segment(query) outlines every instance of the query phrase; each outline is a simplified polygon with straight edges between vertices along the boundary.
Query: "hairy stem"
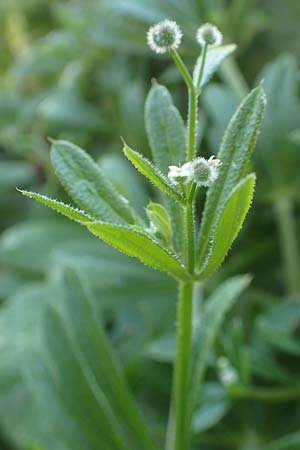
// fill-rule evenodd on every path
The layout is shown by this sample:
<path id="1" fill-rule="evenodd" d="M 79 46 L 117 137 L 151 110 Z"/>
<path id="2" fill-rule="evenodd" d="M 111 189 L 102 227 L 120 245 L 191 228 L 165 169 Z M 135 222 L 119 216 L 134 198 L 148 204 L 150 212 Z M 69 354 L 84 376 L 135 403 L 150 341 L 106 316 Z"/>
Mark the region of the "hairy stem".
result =
<path id="1" fill-rule="evenodd" d="M 275 403 L 278 402 L 298 400 L 300 396 L 300 386 L 291 387 L 275 388 L 267 388 L 243 386 L 240 386 L 229 389 L 230 394 L 233 398 L 237 398 L 254 399 L 260 401 Z"/>
<path id="2" fill-rule="evenodd" d="M 282 254 L 285 266 L 287 290 L 289 294 L 300 294 L 300 264 L 296 229 L 292 202 L 288 197 L 283 197 L 275 200 L 274 209 L 278 223 L 281 245 Z"/>
<path id="3" fill-rule="evenodd" d="M 185 250 L 185 260 L 188 271 L 192 274 L 194 273 L 195 253 L 195 242 L 194 219 L 194 208 L 193 204 L 188 204 L 184 209 L 185 235 L 186 233 Z"/>
<path id="4" fill-rule="evenodd" d="M 188 89 L 192 90 L 194 87 L 192 78 L 188 70 L 177 51 L 171 49 L 170 51 L 170 55 L 171 55 L 181 74 L 188 88 Z"/>
<path id="5" fill-rule="evenodd" d="M 193 304 L 192 300 L 193 292 L 193 283 L 180 283 L 177 316 L 177 345 L 174 382 L 175 389 L 174 394 L 175 420 L 175 435 L 174 450 L 187 450 L 189 447 L 189 436 L 190 432 L 188 400 L 190 372 L 191 345 L 192 327 L 192 310 Z"/>
<path id="6" fill-rule="evenodd" d="M 188 120 L 188 156 L 188 162 L 194 159 L 196 155 L 197 132 L 197 126 L 198 104 L 198 96 L 194 88 L 189 90 L 189 97 Z"/>
<path id="7" fill-rule="evenodd" d="M 171 408 L 168 426 L 166 450 L 189 450 L 190 445 L 191 414 L 189 401 L 190 377 L 191 368 L 193 304 L 193 295 L 194 281 L 189 282 L 180 282 L 179 287 L 179 293 L 177 317 L 176 358 L 175 362 L 174 375 L 173 408 Z M 170 51 L 170 52 L 183 77 L 188 89 L 188 110 L 187 133 L 188 138 L 187 155 L 187 161 L 191 161 L 196 157 L 197 149 L 197 130 L 198 100 L 200 93 L 200 88 L 194 84 L 193 80 L 186 67 L 176 51 Z M 185 266 L 192 276 L 194 274 L 195 258 L 195 229 L 194 206 L 197 189 L 195 184 L 191 183 L 187 187 L 187 200 L 185 205 L 181 208 L 183 223 L 183 230 L 184 236 L 182 253 L 184 257 Z M 203 57 L 197 82 L 201 83 L 204 70 L 207 48 L 203 48 Z"/>

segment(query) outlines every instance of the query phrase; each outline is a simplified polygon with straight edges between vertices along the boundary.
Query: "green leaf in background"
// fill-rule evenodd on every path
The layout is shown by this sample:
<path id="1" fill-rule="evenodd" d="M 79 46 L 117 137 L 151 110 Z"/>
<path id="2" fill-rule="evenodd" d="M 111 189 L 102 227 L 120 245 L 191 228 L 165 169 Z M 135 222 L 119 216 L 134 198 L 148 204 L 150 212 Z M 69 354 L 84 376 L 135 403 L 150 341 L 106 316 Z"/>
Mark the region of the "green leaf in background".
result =
<path id="1" fill-rule="evenodd" d="M 94 217 L 114 223 L 134 223 L 133 213 L 126 199 L 119 195 L 115 190 L 107 178 L 104 177 L 100 168 L 92 159 L 88 154 L 78 147 L 66 141 L 54 141 L 52 145 L 51 154 L 51 160 L 59 180 L 79 207 Z"/>
<path id="2" fill-rule="evenodd" d="M 211 243 L 210 253 L 199 274 L 199 279 L 205 279 L 222 263 L 242 226 L 247 213 L 251 205 L 255 184 L 255 174 L 250 174 L 238 183 L 229 195 L 220 214 L 215 228 L 210 238 Z"/>
<path id="3" fill-rule="evenodd" d="M 0 160 L 0 187 L 1 191 L 11 189 L 18 185 L 23 186 L 30 183 L 35 179 L 36 175 L 35 171 L 33 166 L 26 162 L 22 161 L 4 161 Z"/>
<path id="4" fill-rule="evenodd" d="M 207 51 L 203 73 L 199 87 L 201 88 L 209 81 L 220 65 L 230 54 L 234 52 L 236 48 L 236 44 L 229 44 L 229 45 L 214 47 L 209 47 Z M 197 60 L 194 70 L 193 77 L 194 85 L 197 81 L 198 80 L 201 67 L 202 63 L 202 56 L 201 54 Z"/>
<path id="5" fill-rule="evenodd" d="M 48 218 L 47 220 L 29 220 L 22 223 L 16 224 L 8 229 L 1 235 L 0 244 L 0 255 L 1 265 L 15 271 L 20 274 L 38 278 L 45 275 L 52 266 L 51 258 L 54 252 L 65 246 L 79 242 L 83 237 L 87 240 L 89 236 L 84 228 L 80 227 L 76 224 L 71 222 Z M 89 242 L 93 241 L 92 235 Z"/>
<path id="6" fill-rule="evenodd" d="M 166 244 L 164 245 L 170 246 L 172 241 L 172 225 L 169 214 L 166 210 L 161 204 L 150 202 L 147 207 L 146 212 L 150 222 L 150 229 L 156 237 L 162 240 Z"/>
<path id="7" fill-rule="evenodd" d="M 116 189 L 123 197 L 127 198 L 132 206 L 139 216 L 145 216 L 145 208 L 149 200 L 149 196 L 147 186 L 142 178 L 136 170 L 124 157 L 122 153 L 115 154 L 109 153 L 100 157 L 99 162 L 101 168 L 103 172 L 110 180 Z"/>
<path id="8" fill-rule="evenodd" d="M 49 207 L 55 211 L 69 218 L 70 219 L 80 223 L 90 222 L 94 219 L 92 217 L 79 210 L 78 209 L 64 203 L 40 194 L 22 190 L 19 190 L 19 192 L 28 197 L 36 200 L 45 205 Z"/>
<path id="9" fill-rule="evenodd" d="M 257 327 L 257 331 L 263 338 L 267 342 L 276 348 L 287 354 L 298 356 L 300 355 L 300 345 L 297 333 L 296 335 L 300 322 L 300 307 L 299 302 L 290 300 L 284 303 L 282 303 L 276 306 L 270 311 L 258 317 L 256 323 Z"/>
<path id="10" fill-rule="evenodd" d="M 199 235 L 197 263 L 198 267 L 202 265 L 208 254 L 210 242 L 209 242 L 212 231 L 219 217 L 219 212 L 223 207 L 229 194 L 234 187 L 246 174 L 248 163 L 257 140 L 262 119 L 266 100 L 264 92 L 261 86 L 257 86 L 245 99 L 231 120 L 226 130 L 218 157 L 222 162 L 219 176 L 217 181 L 208 189 Z"/>
<path id="11" fill-rule="evenodd" d="M 160 245 L 158 242 L 152 240 L 151 237 L 143 232 L 128 228 L 100 222 L 90 223 L 87 227 L 92 233 L 125 254 L 139 259 L 145 264 L 155 269 L 168 273 L 177 279 L 184 280 L 188 280 L 189 276 L 176 257 L 176 255 L 169 250 Z"/>
<path id="12" fill-rule="evenodd" d="M 125 143 L 124 149 L 124 153 L 128 159 L 140 173 L 144 175 L 152 184 L 175 200 L 180 201 L 181 197 L 173 186 L 169 182 L 165 175 L 164 175 L 148 160 L 137 152 L 129 148 Z"/>
<path id="13" fill-rule="evenodd" d="M 55 298 L 53 298 L 45 315 L 45 335 L 44 348 L 41 352 L 41 357 L 48 370 L 49 381 L 54 384 L 55 390 L 68 414 L 80 428 L 89 444 L 89 449 L 99 448 L 107 450 L 129 450 L 133 449 L 154 450 L 156 449 L 140 416 L 99 321 L 85 285 L 75 272 L 69 268 L 56 275 L 54 280 L 57 287 Z"/>
<path id="14" fill-rule="evenodd" d="M 228 412 L 231 406 L 229 397 L 226 392 L 223 386 L 217 383 L 210 382 L 205 384 L 204 385 L 200 397 L 199 404 L 200 402 L 200 407 L 195 411 L 193 419 L 193 429 L 194 433 L 200 433 L 212 427 L 218 423 Z"/>
<path id="15" fill-rule="evenodd" d="M 147 355 L 156 361 L 167 363 L 173 363 L 175 359 L 176 351 L 176 337 L 174 333 L 168 333 L 151 342 L 147 348 Z"/>
<path id="16" fill-rule="evenodd" d="M 50 409 L 47 413 L 47 420 L 38 423 L 39 427 L 30 427 L 22 419 L 22 424 L 35 441 L 40 442 L 41 446 L 51 450 L 57 448 L 65 450 L 73 448 L 77 450 L 82 448 L 112 450 L 118 449 L 126 450 L 133 449 L 156 450 L 125 382 L 118 364 L 115 359 L 98 317 L 82 279 L 73 270 L 59 266 L 56 271 L 46 291 L 47 302 L 38 302 L 38 311 L 44 314 L 33 322 L 34 333 L 28 333 L 26 341 L 19 339 L 19 353 L 24 348 L 27 352 L 22 359 L 18 358 L 18 363 L 22 362 L 24 388 L 24 380 L 36 401 L 36 415 L 44 413 L 45 400 Z M 34 312 L 36 308 L 31 307 L 27 314 L 32 321 L 35 316 Z M 35 296 L 35 302 L 44 297 L 41 291 L 39 297 Z M 52 446 L 48 441 L 52 433 Z"/>
<path id="17" fill-rule="evenodd" d="M 299 127 L 300 122 L 296 95 L 297 89 L 297 66 L 295 57 L 289 54 L 285 54 L 280 56 L 274 61 L 266 65 L 258 77 L 264 80 L 264 87 L 268 101 L 267 101 L 265 117 L 262 124 L 261 136 L 259 142 L 259 150 L 256 155 L 257 163 L 257 167 L 261 172 L 263 176 L 262 183 L 266 183 L 265 177 L 267 177 L 268 187 L 272 189 L 277 188 L 292 182 L 297 182 L 298 174 L 299 157 L 289 137 L 290 132 L 294 129 Z"/>
<path id="18" fill-rule="evenodd" d="M 158 84 L 154 84 L 147 97 L 145 108 L 145 121 L 146 129 L 155 165 L 166 175 L 169 165 L 178 165 L 185 162 L 187 155 L 186 133 L 183 121 L 178 110 L 174 105 L 171 95 L 165 87 Z"/>
<path id="19" fill-rule="evenodd" d="M 214 344 L 215 339 L 227 313 L 242 292 L 246 289 L 249 284 L 251 279 L 247 274 L 230 278 L 221 284 L 211 295 L 206 301 L 201 312 L 199 322 L 196 327 L 193 338 L 193 355 L 191 377 L 190 385 L 191 387 L 190 393 L 191 411 L 193 411 L 195 402 L 199 397 L 206 367 L 207 367 L 209 355 Z"/>
<path id="20" fill-rule="evenodd" d="M 168 90 L 163 86 L 158 84 L 154 84 L 147 97 L 145 107 L 145 122 L 146 130 L 154 162 L 161 172 L 166 175 L 170 165 L 179 165 L 185 162 L 187 157 L 187 147 L 186 130 L 181 115 L 174 105 L 172 98 Z M 180 231 L 182 227 L 180 215 L 178 212 L 178 207 L 173 200 L 165 198 L 165 203 L 172 219 L 174 234 L 174 245 L 179 255 L 183 247 L 182 246 Z"/>
<path id="21" fill-rule="evenodd" d="M 218 83 L 209 83 L 201 95 L 201 102 L 210 120 L 211 124 L 206 131 L 208 140 L 211 148 L 215 149 L 219 148 L 223 136 L 227 126 L 231 118 L 238 106 L 238 102 L 234 93 L 228 86 Z"/>
<path id="22" fill-rule="evenodd" d="M 264 446 L 259 448 L 259 450 L 298 450 L 300 446 L 300 431 L 296 431 L 296 432 L 288 434 Z M 255 449 L 251 449 L 249 450 L 253 450 Z"/>

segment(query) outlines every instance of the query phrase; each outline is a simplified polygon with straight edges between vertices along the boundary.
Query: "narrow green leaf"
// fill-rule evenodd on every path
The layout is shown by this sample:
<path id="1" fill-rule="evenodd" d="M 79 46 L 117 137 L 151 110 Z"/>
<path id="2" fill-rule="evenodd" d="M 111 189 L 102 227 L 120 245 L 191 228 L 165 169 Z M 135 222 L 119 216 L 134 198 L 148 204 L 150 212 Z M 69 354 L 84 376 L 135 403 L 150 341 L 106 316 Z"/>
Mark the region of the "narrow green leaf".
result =
<path id="1" fill-rule="evenodd" d="M 44 331 L 45 335 L 44 347 L 41 356 L 46 367 L 50 383 L 54 385 L 55 391 L 67 414 L 71 416 L 82 432 L 92 448 L 101 448 L 103 443 L 105 449 L 129 450 L 124 440 L 121 424 L 100 384 L 96 381 L 95 376 L 88 360 L 88 356 L 92 349 L 86 348 L 86 353 L 82 349 L 82 344 L 78 339 L 78 314 L 81 302 L 86 300 L 82 287 L 73 275 L 71 287 L 68 279 L 58 280 L 58 285 L 51 302 L 45 315 Z M 71 293 L 74 307 L 73 314 L 67 309 Z M 87 341 L 86 335 L 82 333 L 82 342 L 94 343 Z M 96 357 L 101 359 L 101 349 Z M 93 324 L 85 324 L 86 329 Z M 83 317 L 84 323 L 87 318 Z M 72 317 L 72 323 L 69 322 Z M 60 300 L 59 304 L 56 299 Z"/>
<path id="2" fill-rule="evenodd" d="M 299 121 L 297 95 L 298 85 L 298 72 L 297 61 L 295 57 L 289 54 L 283 54 L 270 63 L 265 66 L 259 76 L 259 79 L 264 79 L 264 88 L 268 99 L 266 110 L 265 119 L 262 124 L 261 135 L 259 142 L 259 151 L 256 155 L 257 159 L 257 170 L 261 171 L 262 182 L 265 189 L 272 188 L 277 190 L 280 185 L 288 185 L 298 179 L 298 169 L 299 165 L 298 152 L 289 138 L 289 134 L 297 127 L 299 127 Z"/>
<path id="3" fill-rule="evenodd" d="M 223 261 L 242 226 L 247 213 L 251 205 L 254 191 L 255 181 L 255 174 L 250 174 L 238 183 L 229 195 L 220 214 L 214 231 L 210 239 L 212 242 L 207 258 L 203 265 L 202 269 L 199 274 L 199 279 L 203 280 L 211 274 Z"/>
<path id="4" fill-rule="evenodd" d="M 264 446 L 259 448 L 259 450 L 298 450 L 300 447 L 300 432 L 298 429 L 298 431 L 286 435 L 274 441 L 269 443 Z"/>
<path id="5" fill-rule="evenodd" d="M 82 211 L 78 209 L 64 203 L 40 194 L 28 191 L 19 190 L 19 192 L 28 197 L 34 199 L 47 206 L 59 213 L 79 223 L 89 222 L 94 219 Z"/>
<path id="6" fill-rule="evenodd" d="M 166 175 L 169 165 L 176 165 L 184 163 L 186 158 L 187 152 L 186 133 L 183 121 L 178 110 L 174 105 L 169 91 L 163 85 L 155 84 L 151 89 L 146 100 L 145 111 L 145 119 L 146 129 L 154 161 L 157 167 Z"/>
<path id="7" fill-rule="evenodd" d="M 146 210 L 147 215 L 150 221 L 150 229 L 153 228 L 153 232 L 155 236 L 160 239 L 168 246 L 170 246 L 172 241 L 172 226 L 170 217 L 168 213 L 165 208 L 161 204 L 150 202 Z"/>
<path id="8" fill-rule="evenodd" d="M 57 175 L 60 181 L 74 201 L 81 208 L 89 214 L 99 219 L 114 223 L 134 223 L 134 218 L 133 213 L 127 201 L 116 191 L 111 183 L 103 174 L 100 168 L 86 152 L 73 144 L 66 141 L 54 141 L 52 145 L 51 154 L 51 159 Z"/>
<path id="9" fill-rule="evenodd" d="M 99 222 L 87 224 L 88 229 L 95 235 L 125 254 L 139 259 L 145 264 L 155 269 L 168 273 L 177 279 L 184 280 L 188 280 L 189 276 L 177 259 L 175 254 L 161 245 L 157 242 L 151 239 L 149 235 L 140 231 L 120 226 Z"/>
<path id="10" fill-rule="evenodd" d="M 58 387 L 62 399 L 73 416 L 75 416 L 89 438 L 96 443 L 97 436 L 99 444 L 103 439 L 109 448 L 115 439 L 116 444 L 111 448 L 126 449 L 137 448 L 145 450 L 156 450 L 144 422 L 141 417 L 110 345 L 98 316 L 84 279 L 67 266 L 63 271 L 58 273 L 57 286 L 57 298 L 51 302 L 46 321 L 47 341 L 53 368 L 57 366 L 55 383 L 62 383 Z M 88 410 L 88 421 L 83 419 Z M 65 353 L 59 352 L 62 347 Z M 64 380 L 69 384 L 65 387 Z"/>
<path id="11" fill-rule="evenodd" d="M 177 201 L 181 201 L 182 197 L 170 183 L 166 177 L 148 160 L 137 152 L 130 148 L 125 144 L 123 149 L 124 153 L 128 159 L 140 173 L 144 175 L 149 181 L 159 189 L 164 192 L 172 198 Z"/>
<path id="12" fill-rule="evenodd" d="M 227 56 L 234 52 L 236 48 L 236 44 L 230 44 L 225 46 L 213 47 L 209 47 L 207 51 L 203 73 L 200 85 L 201 88 L 207 83 Z M 194 70 L 193 77 L 194 84 L 198 81 L 202 60 L 202 55 L 200 55 L 197 60 Z"/>
<path id="13" fill-rule="evenodd" d="M 197 324 L 193 338 L 193 357 L 192 362 L 190 399 L 191 411 L 193 411 L 196 402 L 199 397 L 203 381 L 204 375 L 208 362 L 209 355 L 214 344 L 215 339 L 227 313 L 243 290 L 248 286 L 251 280 L 248 275 L 243 275 L 230 278 L 220 285 L 206 301 L 201 312 L 199 323 Z"/>
<path id="14" fill-rule="evenodd" d="M 236 184 L 246 175 L 248 164 L 250 158 L 257 140 L 266 102 L 264 92 L 260 85 L 248 95 L 231 120 L 226 130 L 218 157 L 222 162 L 219 176 L 217 180 L 208 190 L 199 235 L 197 265 L 198 267 L 202 265 L 208 253 L 212 231 L 218 219 L 219 215 L 229 194 Z"/>
<path id="15" fill-rule="evenodd" d="M 195 412 L 193 419 L 193 429 L 194 433 L 202 433 L 207 430 L 217 425 L 230 409 L 231 404 L 229 395 L 228 394 L 223 386 L 217 383 L 213 382 L 209 382 L 204 384 L 199 401 L 200 406 Z"/>

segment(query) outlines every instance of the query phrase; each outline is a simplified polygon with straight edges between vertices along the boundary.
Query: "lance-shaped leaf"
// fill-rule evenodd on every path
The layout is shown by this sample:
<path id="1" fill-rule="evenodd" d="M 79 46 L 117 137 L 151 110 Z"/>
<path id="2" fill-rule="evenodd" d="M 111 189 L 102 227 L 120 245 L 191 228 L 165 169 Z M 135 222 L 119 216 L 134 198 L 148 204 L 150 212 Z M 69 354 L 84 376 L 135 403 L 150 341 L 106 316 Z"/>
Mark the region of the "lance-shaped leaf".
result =
<path id="1" fill-rule="evenodd" d="M 111 183 L 103 174 L 100 168 L 86 152 L 73 144 L 66 141 L 53 141 L 51 152 L 51 159 L 56 173 L 60 181 L 76 204 L 85 211 L 98 219 L 104 220 L 113 223 L 134 223 L 134 218 L 133 213 L 127 201 L 116 191 Z"/>
<path id="2" fill-rule="evenodd" d="M 146 129 L 154 161 L 157 166 L 166 175 L 169 165 L 176 165 L 184 163 L 186 158 L 187 152 L 186 133 L 183 121 L 179 112 L 173 103 L 172 98 L 168 90 L 163 85 L 155 84 L 151 89 L 146 100 L 145 111 L 145 119 Z"/>
<path id="3" fill-rule="evenodd" d="M 250 174 L 238 183 L 238 184 L 232 191 L 228 197 L 221 212 L 211 239 L 212 242 L 208 257 L 204 263 L 199 275 L 199 279 L 204 279 L 210 275 L 223 261 L 237 235 L 241 228 L 252 201 L 255 183 L 255 174 Z"/>
<path id="4" fill-rule="evenodd" d="M 231 44 L 223 46 L 215 47 L 209 47 L 207 51 L 204 68 L 202 76 L 199 87 L 203 87 L 210 79 L 217 70 L 222 62 L 236 49 L 236 44 Z M 201 67 L 202 63 L 202 59 L 203 55 L 200 55 L 197 60 L 194 70 L 193 77 L 194 84 L 196 84 L 198 80 Z"/>
<path id="5" fill-rule="evenodd" d="M 149 181 L 159 189 L 164 192 L 175 200 L 180 201 L 182 198 L 180 194 L 176 190 L 169 182 L 167 178 L 147 159 L 135 151 L 130 148 L 125 144 L 123 149 L 124 153 L 128 159 L 140 173 L 144 175 Z"/>
<path id="6" fill-rule="evenodd" d="M 80 223 L 90 222 L 94 219 L 92 217 L 80 210 L 64 203 L 59 201 L 40 194 L 28 191 L 19 190 L 22 194 L 28 197 L 36 200 L 45 205 L 49 207 L 55 211 L 69 218 L 70 219 Z"/>
<path id="7" fill-rule="evenodd" d="M 177 279 L 184 280 L 189 280 L 189 275 L 177 259 L 175 254 L 158 243 L 145 233 L 139 230 L 121 226 L 113 225 L 101 222 L 94 222 L 86 226 L 92 233 L 120 251 L 132 257 L 135 257 L 145 264 L 153 268 L 167 273 Z"/>
<path id="8" fill-rule="evenodd" d="M 259 79 L 264 79 L 264 86 L 268 100 L 265 119 L 262 125 L 261 135 L 259 143 L 259 150 L 256 155 L 257 159 L 257 168 L 260 172 L 264 189 L 279 190 L 279 186 L 289 184 L 295 182 L 298 178 L 298 170 L 299 164 L 298 153 L 289 139 L 289 133 L 296 128 L 299 124 L 298 104 L 296 95 L 298 87 L 298 70 L 296 58 L 288 54 L 283 54 L 273 62 L 265 67 L 259 75 Z"/>
<path id="9" fill-rule="evenodd" d="M 218 179 L 209 189 L 207 195 L 199 235 L 197 266 L 201 267 L 209 252 L 210 239 L 214 228 L 219 217 L 219 213 L 223 208 L 224 204 L 227 199 L 230 192 L 242 178 L 246 175 L 248 164 L 250 158 L 257 140 L 266 102 L 264 92 L 261 86 L 257 86 L 245 99 L 231 120 L 226 130 L 218 157 L 222 162 Z"/>

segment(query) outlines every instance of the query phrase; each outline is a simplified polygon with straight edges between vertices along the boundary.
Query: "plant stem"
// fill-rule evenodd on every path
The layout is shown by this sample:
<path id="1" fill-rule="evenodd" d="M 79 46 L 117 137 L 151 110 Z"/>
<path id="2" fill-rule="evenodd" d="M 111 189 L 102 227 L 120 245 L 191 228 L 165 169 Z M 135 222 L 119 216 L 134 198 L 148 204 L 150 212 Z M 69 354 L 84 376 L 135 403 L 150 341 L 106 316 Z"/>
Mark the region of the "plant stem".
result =
<path id="1" fill-rule="evenodd" d="M 282 255 L 284 260 L 286 275 L 286 279 L 287 289 L 289 294 L 300 294 L 300 264 L 296 229 L 293 211 L 293 205 L 291 199 L 285 197 L 281 197 L 275 201 L 274 208 L 277 219 L 281 243 Z"/>
<path id="2" fill-rule="evenodd" d="M 233 398 L 248 398 L 257 400 L 262 401 L 271 402 L 296 401 L 300 396 L 300 387 L 298 386 L 293 387 L 273 388 L 265 388 L 246 386 L 238 386 L 228 390 Z"/>
<path id="3" fill-rule="evenodd" d="M 192 348 L 193 290 L 195 282 L 180 282 L 179 287 L 179 295 L 177 313 L 176 360 L 175 359 L 173 402 L 174 409 L 171 409 L 168 426 L 166 450 L 188 450 L 190 447 L 190 438 L 191 418 L 189 389 L 190 389 L 191 358 Z M 187 133 L 188 137 L 187 156 L 187 162 L 192 160 L 196 157 L 197 135 L 198 98 L 201 90 L 193 82 L 193 80 L 186 67 L 176 51 L 171 50 L 170 53 L 181 73 L 188 89 L 188 110 Z M 184 235 L 182 252 L 184 256 L 185 267 L 193 276 L 195 263 L 195 230 L 194 207 L 197 189 L 195 184 L 191 183 L 187 187 L 187 202 L 181 209 L 183 221 Z M 200 85 L 203 74 L 207 48 L 204 47 L 202 60 L 198 79 Z"/>
<path id="4" fill-rule="evenodd" d="M 190 161 L 194 159 L 196 155 L 197 127 L 198 102 L 198 97 L 195 88 L 189 90 L 189 94 L 188 125 L 188 151 L 187 160 Z"/>
<path id="5" fill-rule="evenodd" d="M 177 345 L 174 383 L 175 389 L 174 393 L 175 421 L 175 435 L 174 450 L 188 450 L 189 442 L 189 416 L 188 399 L 190 372 L 191 345 L 192 327 L 192 310 L 193 304 L 192 300 L 193 292 L 193 283 L 184 283 L 180 283 L 177 316 Z"/>
<path id="6" fill-rule="evenodd" d="M 195 248 L 194 223 L 194 209 L 193 204 L 188 204 L 186 207 L 186 227 L 187 243 L 186 247 L 187 251 L 186 258 L 186 264 L 189 271 L 192 275 L 194 272 Z"/>
<path id="7" fill-rule="evenodd" d="M 192 78 L 188 70 L 177 51 L 171 49 L 170 51 L 170 55 L 171 55 L 181 74 L 189 90 L 192 90 L 194 87 Z"/>

